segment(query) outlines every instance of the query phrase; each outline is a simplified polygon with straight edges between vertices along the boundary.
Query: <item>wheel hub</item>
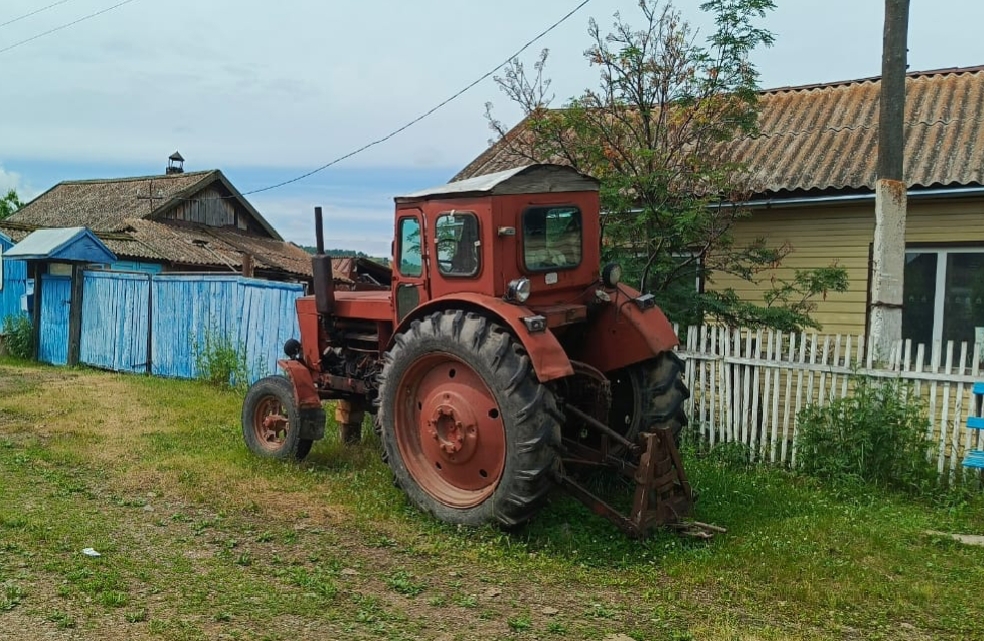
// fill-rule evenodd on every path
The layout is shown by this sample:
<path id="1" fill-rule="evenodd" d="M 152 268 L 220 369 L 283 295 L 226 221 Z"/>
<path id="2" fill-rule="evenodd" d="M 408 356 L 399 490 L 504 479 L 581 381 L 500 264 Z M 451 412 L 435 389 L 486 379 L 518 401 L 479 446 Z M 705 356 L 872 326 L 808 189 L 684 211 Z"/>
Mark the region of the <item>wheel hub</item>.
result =
<path id="1" fill-rule="evenodd" d="M 254 430 L 259 441 L 272 446 L 280 444 L 284 439 L 289 428 L 289 421 L 278 399 L 271 397 L 262 401 L 258 404 L 254 418 Z"/>
<path id="2" fill-rule="evenodd" d="M 436 441 L 448 462 L 457 463 L 464 463 L 471 459 L 476 449 L 478 437 L 477 420 L 465 404 L 463 399 L 458 398 L 453 400 L 451 393 L 444 393 L 444 402 L 436 407 L 431 419 L 427 421 L 428 430 L 425 436 L 429 436 Z M 459 412 L 455 407 L 461 408 Z"/>

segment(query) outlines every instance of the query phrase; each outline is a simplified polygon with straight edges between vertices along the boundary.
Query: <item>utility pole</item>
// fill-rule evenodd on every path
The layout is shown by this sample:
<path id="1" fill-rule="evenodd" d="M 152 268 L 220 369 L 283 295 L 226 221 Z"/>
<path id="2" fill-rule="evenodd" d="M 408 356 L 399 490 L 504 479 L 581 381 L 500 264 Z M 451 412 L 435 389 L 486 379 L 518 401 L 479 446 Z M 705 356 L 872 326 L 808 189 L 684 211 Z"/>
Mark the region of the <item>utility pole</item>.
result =
<path id="1" fill-rule="evenodd" d="M 868 350 L 874 350 L 875 360 L 887 360 L 895 343 L 901 340 L 907 189 L 904 179 L 904 130 L 909 0 L 885 0 L 885 15 L 882 66 L 877 172 L 875 190 L 875 228 L 873 244 L 870 308 L 870 339 Z"/>

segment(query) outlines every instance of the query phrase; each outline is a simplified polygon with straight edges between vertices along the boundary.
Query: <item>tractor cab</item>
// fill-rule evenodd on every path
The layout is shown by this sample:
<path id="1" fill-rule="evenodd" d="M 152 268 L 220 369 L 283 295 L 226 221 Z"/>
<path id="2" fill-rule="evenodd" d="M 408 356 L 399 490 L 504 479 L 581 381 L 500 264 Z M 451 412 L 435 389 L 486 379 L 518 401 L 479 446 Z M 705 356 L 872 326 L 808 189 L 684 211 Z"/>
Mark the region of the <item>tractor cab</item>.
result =
<path id="1" fill-rule="evenodd" d="M 423 302 L 467 292 L 523 303 L 530 306 L 555 304 L 599 280 L 600 253 L 598 181 L 565 166 L 533 165 L 457 182 L 396 198 L 396 223 L 393 289 L 397 324 Z"/>

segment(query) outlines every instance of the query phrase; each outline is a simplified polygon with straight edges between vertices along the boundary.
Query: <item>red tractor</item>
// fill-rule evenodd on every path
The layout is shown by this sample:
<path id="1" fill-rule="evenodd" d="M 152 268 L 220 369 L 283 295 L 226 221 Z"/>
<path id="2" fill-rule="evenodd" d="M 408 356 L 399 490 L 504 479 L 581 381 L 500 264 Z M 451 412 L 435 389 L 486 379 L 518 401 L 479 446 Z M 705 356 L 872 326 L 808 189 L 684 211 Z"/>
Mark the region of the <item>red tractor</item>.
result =
<path id="1" fill-rule="evenodd" d="M 640 536 L 658 524 L 679 525 L 694 501 L 677 450 L 678 435 L 687 421 L 682 405 L 689 394 L 681 378 L 682 364 L 673 351 L 679 340 L 653 299 L 619 282 L 621 268 L 613 263 L 601 269 L 598 181 L 568 167 L 533 165 L 453 183 L 396 198 L 392 283 L 388 289 L 335 288 L 330 258 L 325 255 L 320 207 L 316 211 L 317 253 L 313 258 L 314 294 L 296 301 L 301 338 L 285 343 L 284 376 L 271 376 L 254 383 L 245 399 L 242 422 L 247 445 L 259 456 L 302 460 L 325 431 L 324 400 L 334 399 L 343 440 L 358 441 L 365 411 L 373 414 L 385 457 L 399 485 L 417 507 L 450 523 L 517 525 L 535 516 L 553 486 L 558 484 L 631 535 Z M 590 492 L 578 472 L 606 467 L 632 478 L 636 488 L 630 514 L 623 514 Z"/>

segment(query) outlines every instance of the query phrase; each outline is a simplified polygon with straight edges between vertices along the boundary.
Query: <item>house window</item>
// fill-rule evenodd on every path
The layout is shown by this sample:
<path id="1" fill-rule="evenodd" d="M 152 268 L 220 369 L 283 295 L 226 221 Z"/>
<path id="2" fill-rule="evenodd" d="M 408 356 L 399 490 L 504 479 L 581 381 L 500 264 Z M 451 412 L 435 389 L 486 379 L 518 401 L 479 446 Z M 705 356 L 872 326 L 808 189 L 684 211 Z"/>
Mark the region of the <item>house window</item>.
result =
<path id="1" fill-rule="evenodd" d="M 464 277 L 476 275 L 479 270 L 479 226 L 477 217 L 473 213 L 463 212 L 451 212 L 438 216 L 435 227 L 435 239 L 438 268 L 441 274 L 448 276 Z"/>
<path id="2" fill-rule="evenodd" d="M 934 342 L 940 341 L 944 346 L 947 341 L 975 343 L 984 340 L 984 247 L 975 248 L 910 249 L 906 253 L 903 292 L 902 336 L 916 344 L 926 344 L 928 352 Z"/>

